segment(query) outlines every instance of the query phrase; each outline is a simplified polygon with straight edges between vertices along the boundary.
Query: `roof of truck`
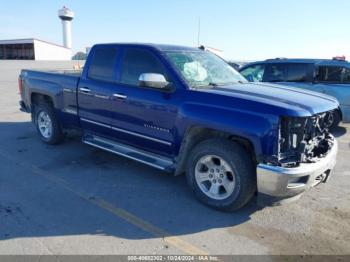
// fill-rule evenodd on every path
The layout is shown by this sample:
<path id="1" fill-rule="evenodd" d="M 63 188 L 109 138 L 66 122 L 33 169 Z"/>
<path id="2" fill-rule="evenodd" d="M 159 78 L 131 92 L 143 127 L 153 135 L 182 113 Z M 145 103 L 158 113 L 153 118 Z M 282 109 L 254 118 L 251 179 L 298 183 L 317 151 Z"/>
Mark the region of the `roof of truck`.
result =
<path id="1" fill-rule="evenodd" d="M 196 47 L 192 47 L 177 45 L 160 44 L 148 43 L 105 43 L 103 44 L 96 44 L 95 46 L 115 45 L 116 46 L 129 46 L 138 47 L 136 46 L 143 47 L 149 47 L 157 49 L 161 51 L 191 51 L 200 50 Z"/>

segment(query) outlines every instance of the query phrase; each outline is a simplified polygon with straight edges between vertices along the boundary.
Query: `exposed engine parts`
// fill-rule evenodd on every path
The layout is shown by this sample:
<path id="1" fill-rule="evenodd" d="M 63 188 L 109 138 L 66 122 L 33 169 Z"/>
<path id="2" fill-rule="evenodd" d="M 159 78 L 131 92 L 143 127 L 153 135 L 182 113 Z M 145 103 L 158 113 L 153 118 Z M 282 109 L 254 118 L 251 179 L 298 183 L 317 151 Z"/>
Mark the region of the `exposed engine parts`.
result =
<path id="1" fill-rule="evenodd" d="M 277 165 L 290 167 L 297 166 L 301 163 L 307 163 L 316 162 L 320 159 L 326 156 L 331 149 L 334 143 L 334 139 L 328 130 L 329 125 L 328 121 L 330 112 L 320 114 L 310 117 L 283 117 L 281 120 L 279 132 L 278 154 L 275 160 Z"/>

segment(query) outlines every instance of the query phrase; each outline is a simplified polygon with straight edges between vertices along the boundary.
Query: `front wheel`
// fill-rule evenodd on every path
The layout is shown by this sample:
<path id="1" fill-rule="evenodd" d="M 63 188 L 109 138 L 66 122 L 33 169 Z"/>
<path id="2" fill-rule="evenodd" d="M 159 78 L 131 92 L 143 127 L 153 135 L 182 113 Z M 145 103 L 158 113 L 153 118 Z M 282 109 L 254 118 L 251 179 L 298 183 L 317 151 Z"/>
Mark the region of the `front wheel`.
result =
<path id="1" fill-rule="evenodd" d="M 48 144 L 58 144 L 63 140 L 64 136 L 60 126 L 59 122 L 53 109 L 49 104 L 45 103 L 40 103 L 34 107 L 34 122 L 41 140 Z"/>
<path id="2" fill-rule="evenodd" d="M 253 162 L 249 154 L 244 147 L 237 143 L 223 139 L 211 139 L 201 143 L 194 148 L 189 159 L 187 169 L 187 179 L 196 197 L 205 204 L 217 209 L 229 211 L 237 210 L 247 204 L 254 194 L 256 190 L 256 174 Z"/>
<path id="3" fill-rule="evenodd" d="M 338 126 L 341 121 L 341 115 L 338 109 L 327 114 L 325 118 L 325 125 L 328 129 L 332 131 L 333 130 Z"/>

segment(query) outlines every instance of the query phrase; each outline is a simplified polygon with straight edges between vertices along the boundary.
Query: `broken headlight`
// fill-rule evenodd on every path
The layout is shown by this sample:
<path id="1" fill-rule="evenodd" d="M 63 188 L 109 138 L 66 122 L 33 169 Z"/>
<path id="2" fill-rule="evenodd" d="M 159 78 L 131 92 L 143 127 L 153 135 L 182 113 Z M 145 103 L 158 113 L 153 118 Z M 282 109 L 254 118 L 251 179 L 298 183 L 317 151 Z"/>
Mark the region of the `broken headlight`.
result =
<path id="1" fill-rule="evenodd" d="M 325 119 L 327 116 L 327 112 L 310 117 L 282 117 L 280 122 L 278 150 L 278 157 L 277 155 L 279 165 L 286 166 L 296 166 L 304 162 L 314 162 L 326 155 L 333 145 L 333 137 L 328 132 L 328 130 L 325 124 Z"/>
<path id="2" fill-rule="evenodd" d="M 301 161 L 301 155 L 303 151 L 303 148 L 301 148 L 301 142 L 303 141 L 305 128 L 306 126 L 307 118 L 291 117 L 282 117 L 281 119 L 279 133 L 278 157 L 278 161 L 282 164 L 289 164 L 294 165 Z"/>

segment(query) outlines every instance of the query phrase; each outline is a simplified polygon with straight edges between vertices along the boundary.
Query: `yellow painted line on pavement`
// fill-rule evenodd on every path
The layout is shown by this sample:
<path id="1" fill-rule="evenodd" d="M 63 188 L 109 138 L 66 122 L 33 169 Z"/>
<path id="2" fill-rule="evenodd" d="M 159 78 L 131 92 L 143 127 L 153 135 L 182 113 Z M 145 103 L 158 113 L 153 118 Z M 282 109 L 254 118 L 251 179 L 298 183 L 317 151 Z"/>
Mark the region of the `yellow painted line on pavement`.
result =
<path id="1" fill-rule="evenodd" d="M 38 167 L 27 162 L 22 161 L 18 161 L 13 157 L 10 156 L 11 154 L 0 149 L 0 155 L 3 157 L 27 170 L 29 170 L 35 174 L 43 177 L 50 181 L 55 183 L 74 194 L 82 199 L 103 209 L 107 211 L 142 230 L 154 236 L 155 237 L 162 238 L 165 242 L 183 252 L 190 255 L 209 255 L 209 253 L 185 241 L 178 237 L 174 236 L 162 229 L 157 227 L 150 223 L 140 218 L 121 208 L 116 207 L 112 204 L 100 198 L 96 197 L 92 197 L 87 194 L 83 192 L 74 190 L 69 184 L 68 182 L 61 178 L 51 174 L 44 170 Z"/>

